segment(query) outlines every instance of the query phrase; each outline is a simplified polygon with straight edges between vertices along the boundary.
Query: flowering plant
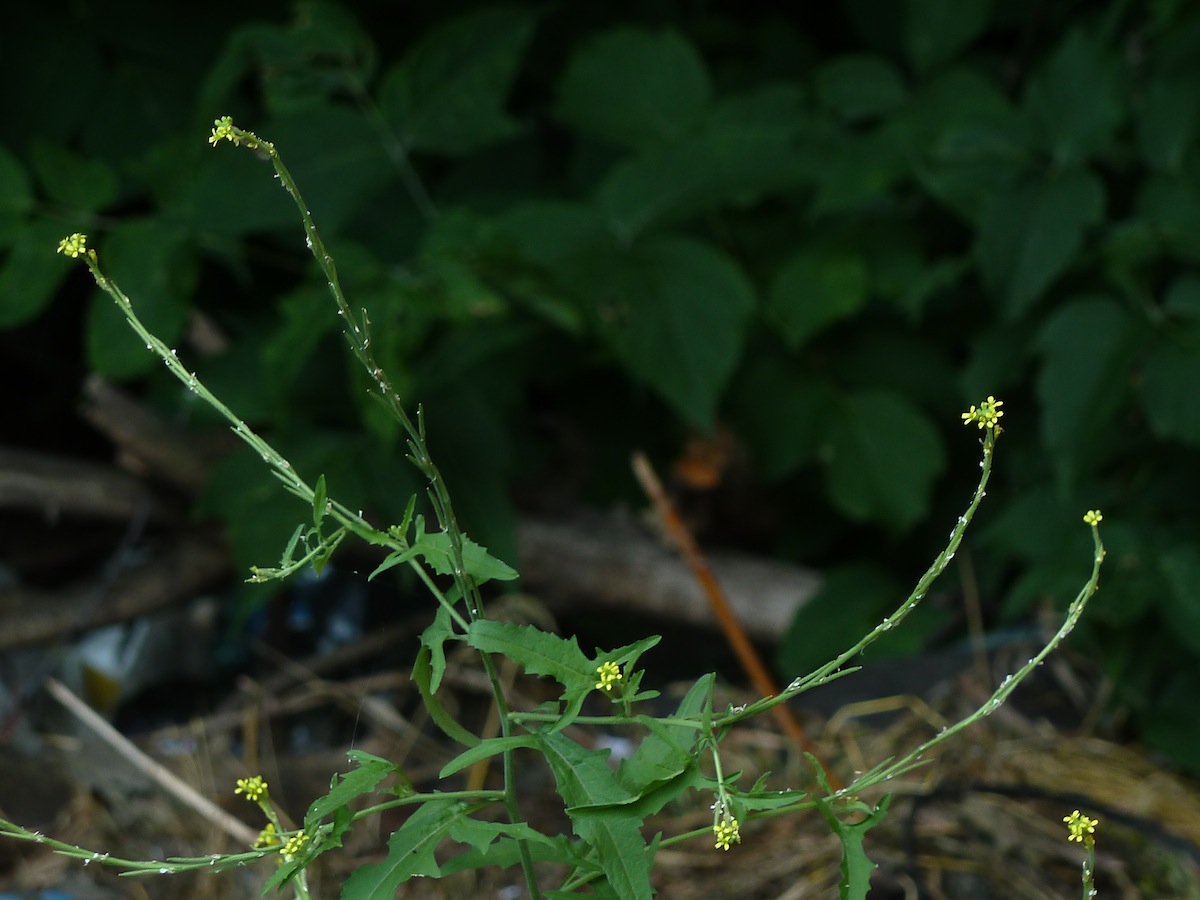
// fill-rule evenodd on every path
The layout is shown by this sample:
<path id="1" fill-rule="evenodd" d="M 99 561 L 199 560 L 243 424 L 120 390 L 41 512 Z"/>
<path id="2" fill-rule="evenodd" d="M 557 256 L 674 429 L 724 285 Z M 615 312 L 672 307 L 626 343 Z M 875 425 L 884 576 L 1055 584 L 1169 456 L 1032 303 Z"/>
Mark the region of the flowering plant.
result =
<path id="1" fill-rule="evenodd" d="M 1075 598 L 1060 629 L 1028 663 L 1004 679 L 983 706 L 895 760 L 887 761 L 835 789 L 818 761 L 809 754 L 816 786 L 779 791 L 741 783 L 740 774 L 724 772 L 719 745 L 731 729 L 849 671 L 842 668 L 884 633 L 902 624 L 948 565 L 985 494 L 1004 403 L 991 396 L 961 416 L 983 432 L 980 480 L 967 508 L 954 525 L 945 548 L 895 611 L 853 645 L 776 694 L 739 706 L 717 707 L 711 675 L 698 679 L 671 714 L 659 719 L 635 710 L 658 693 L 641 689 L 640 657 L 661 640 L 656 636 L 589 656 L 575 642 L 534 627 L 490 619 L 482 604 L 481 585 L 517 574 L 461 532 L 445 482 L 428 450 L 422 412 L 412 418 L 371 350 L 370 321 L 351 307 L 342 291 L 333 261 L 294 180 L 273 144 L 223 118 L 216 120 L 208 142 L 247 147 L 271 162 L 280 183 L 297 205 L 310 249 L 324 274 L 351 351 L 370 379 L 373 391 L 408 436 L 409 459 L 427 479 L 433 521 L 417 513 L 414 496 L 401 523 L 381 527 L 328 495 L 324 476 L 306 477 L 221 401 L 139 318 L 131 300 L 104 273 L 99 256 L 82 233 L 63 239 L 58 252 L 86 263 L 100 288 L 112 297 L 135 332 L 185 386 L 227 419 L 235 435 L 256 451 L 284 487 L 311 507 L 312 521 L 298 527 L 277 566 L 252 568 L 250 581 L 280 579 L 311 566 L 320 569 L 349 534 L 381 549 L 385 555 L 372 577 L 397 565 L 410 567 L 436 604 L 432 622 L 423 634 L 412 674 L 433 722 L 463 749 L 439 773 L 443 783 L 483 759 L 500 759 L 502 788 L 416 790 L 394 762 L 359 751 L 351 751 L 352 771 L 334 779 L 328 794 L 313 803 L 298 828 L 285 829 L 261 776 L 238 779 L 235 791 L 260 807 L 269 821 L 248 853 L 148 863 L 102 858 L 103 862 L 139 872 L 225 869 L 271 855 L 280 863 L 265 887 L 289 886 L 299 898 L 309 897 L 306 869 L 361 819 L 398 806 L 414 811 L 390 836 L 384 860 L 358 868 L 343 886 L 346 900 L 392 897 L 400 884 L 416 876 L 436 877 L 464 868 L 518 863 L 530 897 L 541 898 L 545 879 L 555 877 L 552 896 L 561 897 L 603 885 L 609 895 L 636 900 L 652 897 L 650 872 L 657 849 L 704 835 L 725 853 L 742 842 L 744 828 L 760 818 L 817 809 L 843 846 L 841 898 L 863 898 L 869 889 L 870 862 L 863 847 L 863 834 L 886 816 L 888 796 L 867 803 L 860 796 L 919 765 L 928 751 L 997 708 L 1071 631 L 1097 586 L 1104 551 L 1098 534 L 1099 511 L 1087 512 L 1095 550 L 1091 575 Z M 473 649 L 487 677 L 501 734 L 480 738 L 458 723 L 439 699 L 449 644 Z M 552 774 L 572 827 L 572 837 L 540 833 L 525 818 L 515 776 L 518 750 L 538 754 Z M 690 790 L 713 796 L 713 825 L 648 841 L 642 831 L 645 818 Z M 559 700 L 521 713 L 510 708 L 498 674 L 499 661 L 509 660 L 531 675 L 549 677 L 562 686 Z M 634 751 L 614 770 L 605 751 L 578 741 L 566 730 L 611 725 L 637 726 L 644 735 Z M 100 856 L 5 822 L 0 828 L 13 837 L 45 843 L 64 853 L 91 860 Z M 583 715 L 584 700 L 595 691 L 613 703 L 613 715 Z M 382 797 L 367 809 L 350 810 L 350 803 L 372 793 Z M 459 847 L 450 861 L 435 853 L 444 842 Z M 380 792 L 380 785 L 394 776 L 402 787 Z"/>

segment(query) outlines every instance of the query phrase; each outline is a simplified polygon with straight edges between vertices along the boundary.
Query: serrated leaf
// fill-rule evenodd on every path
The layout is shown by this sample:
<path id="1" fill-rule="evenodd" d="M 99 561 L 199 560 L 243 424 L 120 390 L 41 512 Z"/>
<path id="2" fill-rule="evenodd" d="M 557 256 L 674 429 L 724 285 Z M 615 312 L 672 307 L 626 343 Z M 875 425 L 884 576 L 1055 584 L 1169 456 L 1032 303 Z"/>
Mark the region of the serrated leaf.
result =
<path id="1" fill-rule="evenodd" d="M 576 830 L 585 841 L 595 847 L 608 884 L 620 900 L 651 900 L 654 894 L 650 881 L 650 867 L 645 841 L 640 831 L 641 821 L 638 817 L 605 813 L 596 815 L 582 814 L 574 821 Z"/>
<path id="2" fill-rule="evenodd" d="M 868 293 L 868 275 L 866 263 L 860 255 L 827 248 L 799 250 L 787 260 L 774 278 L 768 296 L 767 312 L 779 332 L 793 349 L 800 347 L 823 329 L 842 319 L 852 316 L 865 305 Z"/>
<path id="3" fill-rule="evenodd" d="M 870 874 L 878 866 L 867 857 L 864 845 L 866 832 L 883 821 L 886 816 L 891 799 L 891 795 L 885 795 L 871 814 L 858 822 L 850 823 L 840 820 L 833 810 L 829 802 L 819 798 L 814 798 L 817 806 L 842 844 L 841 877 L 839 884 L 839 897 L 843 900 L 864 900 L 870 889 Z"/>
<path id="4" fill-rule="evenodd" d="M 405 57 L 385 76 L 380 92 L 380 107 L 408 148 L 458 155 L 467 153 L 516 134 L 520 127 L 504 108 L 522 56 L 533 32 L 537 16 L 529 10 L 512 7 L 495 7 L 465 12 L 443 23 L 419 39 Z"/>
<path id="5" fill-rule="evenodd" d="M 493 861 L 484 862 L 488 850 L 498 839 L 506 837 L 535 844 L 543 848 L 558 849 L 555 840 L 540 833 L 525 823 L 487 822 L 468 817 L 458 820 L 449 832 L 449 837 L 457 842 L 469 845 L 482 856 L 480 865 L 497 865 Z M 448 865 L 445 872 L 449 874 Z"/>
<path id="6" fill-rule="evenodd" d="M 985 281 L 990 290 L 1002 299 L 1007 317 L 1014 318 L 1024 313 L 1071 264 L 1082 245 L 1085 229 L 1100 223 L 1105 203 L 1105 187 L 1090 171 L 1073 169 L 1054 176 L 1041 183 L 1028 183 L 994 194 L 984 207 L 977 237 L 976 251 Z"/>
<path id="7" fill-rule="evenodd" d="M 433 694 L 439 689 L 446 665 L 445 654 L 445 642 L 456 637 L 454 632 L 449 608 L 443 604 L 439 604 L 433 620 L 420 636 L 421 645 L 429 650 L 430 656 L 429 662 L 430 672 L 428 687 Z"/>
<path id="8" fill-rule="evenodd" d="M 486 739 L 460 754 L 445 765 L 440 771 L 438 777 L 445 778 L 482 760 L 487 759 L 511 750 L 535 746 L 537 741 L 529 734 L 509 737 L 499 737 Z"/>
<path id="9" fill-rule="evenodd" d="M 1110 444 L 1103 436 L 1115 427 L 1114 416 L 1130 395 L 1130 364 L 1141 342 L 1142 325 L 1115 302 L 1103 296 L 1076 300 L 1065 306 L 1046 322 L 1036 342 L 1044 358 L 1037 382 L 1037 393 L 1042 413 L 1042 432 L 1061 483 L 1072 485 L 1086 467 L 1096 464 Z"/>
<path id="10" fill-rule="evenodd" d="M 538 732 L 537 737 L 547 762 L 554 774 L 559 792 L 570 814 L 574 808 L 609 806 L 627 802 L 635 796 L 620 785 L 608 761 L 611 751 L 607 749 L 591 749 L 583 747 L 560 732 Z"/>
<path id="11" fill-rule="evenodd" d="M 388 842 L 388 855 L 382 862 L 359 866 L 345 883 L 341 895 L 344 900 L 393 900 L 396 890 L 401 884 L 415 876 L 440 877 L 441 871 L 434 854 L 440 842 L 459 821 L 467 816 L 467 804 L 453 801 L 430 800 L 425 802 L 400 828 L 393 832 Z"/>
<path id="12" fill-rule="evenodd" d="M 634 795 L 643 795 L 649 790 L 667 782 L 684 772 L 693 760 L 692 752 L 700 731 L 681 725 L 669 725 L 652 718 L 640 719 L 649 732 L 631 755 L 621 761 L 617 776 L 620 785 Z M 703 707 L 715 676 L 710 674 L 699 679 L 689 690 L 674 713 L 674 718 L 685 719 L 699 713 Z"/>
<path id="13" fill-rule="evenodd" d="M 379 784 L 386 778 L 398 772 L 400 768 L 388 760 L 358 751 L 353 758 L 357 766 L 353 771 L 340 776 L 335 775 L 328 793 L 314 801 L 309 807 L 304 820 L 306 828 L 315 825 L 337 810 L 343 808 L 360 796 L 374 792 Z"/>
<path id="14" fill-rule="evenodd" d="M 480 583 L 490 580 L 512 580 L 518 577 L 516 570 L 489 554 L 485 548 L 462 535 L 462 555 L 464 571 Z M 445 531 L 422 535 L 412 543 L 412 550 L 424 559 L 438 575 L 455 575 L 449 536 Z"/>
<path id="15" fill-rule="evenodd" d="M 676 32 L 621 28 L 604 33 L 575 50 L 558 88 L 557 117 L 583 132 L 624 146 L 639 147 L 680 140 L 699 124 L 709 104 L 710 88 L 705 62 L 688 40 Z"/>
<path id="16" fill-rule="evenodd" d="M 468 633 L 468 644 L 481 652 L 499 654 L 513 660 L 529 674 L 550 676 L 564 686 L 563 700 L 566 706 L 563 716 L 555 725 L 555 731 L 565 727 L 578 713 L 587 694 L 594 689 L 596 681 L 596 663 L 585 656 L 580 649 L 575 638 L 565 639 L 531 626 L 481 619 L 471 623 Z"/>
<path id="17" fill-rule="evenodd" d="M 928 508 L 933 481 L 945 466 L 944 448 L 936 430 L 925 416 L 903 397 L 887 391 L 867 390 L 846 396 L 837 406 L 831 416 L 827 472 L 829 492 L 834 504 L 852 519 L 876 521 L 895 531 L 903 531 L 921 518 Z"/>
<path id="18" fill-rule="evenodd" d="M 508 868 L 521 863 L 521 843 L 525 845 L 534 862 L 544 861 L 570 865 L 582 872 L 599 872 L 599 865 L 581 854 L 582 845 L 569 839 L 566 834 L 549 838 L 535 831 L 523 822 L 516 825 L 503 823 L 478 823 L 497 828 L 501 835 L 481 850 L 472 848 L 451 858 L 441 865 L 444 876 L 460 871 L 485 867 Z M 460 828 L 475 830 L 475 819 L 465 819 L 450 834 L 456 836 Z"/>

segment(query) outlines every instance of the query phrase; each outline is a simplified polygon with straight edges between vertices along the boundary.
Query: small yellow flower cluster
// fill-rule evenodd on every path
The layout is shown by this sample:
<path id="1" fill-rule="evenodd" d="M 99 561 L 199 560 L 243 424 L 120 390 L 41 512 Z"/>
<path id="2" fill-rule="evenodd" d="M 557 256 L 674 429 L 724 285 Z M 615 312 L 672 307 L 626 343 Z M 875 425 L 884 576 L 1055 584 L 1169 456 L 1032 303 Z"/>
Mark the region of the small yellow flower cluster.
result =
<path id="1" fill-rule="evenodd" d="M 713 829 L 716 839 L 715 848 L 727 851 L 733 843 L 740 843 L 740 827 L 737 818 L 726 817 L 714 824 Z"/>
<path id="2" fill-rule="evenodd" d="M 64 256 L 76 259 L 83 256 L 88 250 L 88 235 L 76 232 L 69 237 L 59 241 L 59 252 Z"/>
<path id="3" fill-rule="evenodd" d="M 261 849 L 273 846 L 279 844 L 280 840 L 276 832 L 276 827 L 274 823 L 268 823 L 260 832 L 258 837 L 253 845 L 255 849 Z"/>
<path id="4" fill-rule="evenodd" d="M 1099 820 L 1090 818 L 1077 809 L 1070 815 L 1062 820 L 1067 824 L 1069 831 L 1068 840 L 1081 842 L 1090 848 L 1094 845 L 1094 832 Z"/>
<path id="5" fill-rule="evenodd" d="M 1102 521 L 1103 517 L 1100 510 L 1089 510 L 1083 518 L 1084 522 L 1090 526 L 1094 526 L 1099 524 Z"/>
<path id="6" fill-rule="evenodd" d="M 990 394 L 987 399 L 981 402 L 978 407 L 972 405 L 967 412 L 961 414 L 964 424 L 976 423 L 980 429 L 987 428 L 998 428 L 998 421 L 1005 413 L 998 408 L 1003 405 L 1003 401 L 997 400 Z"/>
<path id="7" fill-rule="evenodd" d="M 230 116 L 224 116 L 214 120 L 214 125 L 209 140 L 210 145 L 214 146 L 222 140 L 228 140 L 236 146 L 240 146 L 244 140 L 247 147 L 253 150 L 264 148 L 273 156 L 274 150 L 273 145 L 260 139 L 253 133 L 238 128 L 234 125 Z"/>
<path id="8" fill-rule="evenodd" d="M 286 862 L 291 862 L 309 840 L 308 833 L 301 832 L 289 838 L 282 851 L 282 857 Z"/>
<path id="9" fill-rule="evenodd" d="M 595 686 L 596 689 L 602 689 L 607 691 L 611 691 L 614 685 L 621 680 L 623 676 L 618 665 L 610 660 L 598 666 L 596 670 L 599 678 Z"/>
<path id="10" fill-rule="evenodd" d="M 244 794 L 249 801 L 258 802 L 266 798 L 268 791 L 268 785 L 261 776 L 254 776 L 250 778 L 243 778 L 237 779 L 236 785 L 235 794 Z"/>

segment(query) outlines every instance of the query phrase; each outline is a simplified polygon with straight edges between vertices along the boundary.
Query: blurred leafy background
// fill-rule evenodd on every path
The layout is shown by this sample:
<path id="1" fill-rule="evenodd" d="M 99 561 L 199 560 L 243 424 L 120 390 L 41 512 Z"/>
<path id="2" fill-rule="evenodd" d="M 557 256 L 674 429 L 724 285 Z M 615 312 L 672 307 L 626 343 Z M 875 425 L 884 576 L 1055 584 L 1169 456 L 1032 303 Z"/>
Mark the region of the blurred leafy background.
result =
<path id="1" fill-rule="evenodd" d="M 257 4 L 150 5 L 121 0 L 0 8 L 0 361 L 9 396 L 8 442 L 62 452 L 105 452 L 72 418 L 83 373 L 132 383 L 175 419 L 206 420 L 130 335 L 112 305 L 52 250 L 62 235 L 85 230 L 150 327 L 186 352 L 198 320 L 214 324 L 229 344 L 194 363 L 215 390 L 345 502 L 397 520 L 414 484 L 395 429 L 365 399 L 288 199 L 251 154 L 213 151 L 204 140 L 218 115 L 275 141 L 304 190 L 353 302 L 369 310 L 377 353 L 407 397 L 426 405 L 432 442 L 472 535 L 513 561 L 518 507 L 636 502 L 627 454 L 641 446 L 666 463 L 695 435 L 732 435 L 742 467 L 703 537 L 799 561 L 827 574 L 826 592 L 801 614 L 778 654 L 787 678 L 890 609 L 940 546 L 977 476 L 977 434 L 960 426 L 958 412 L 990 393 L 1007 404 L 996 475 L 960 572 L 997 630 L 1069 601 L 1090 556 L 1082 511 L 1101 506 L 1110 553 L 1102 589 L 1075 640 L 1109 675 L 1138 735 L 1194 773 L 1200 772 L 1200 544 L 1195 506 L 1200 493 L 1200 7 L 1184 2 L 925 0 L 774 5 L 665 0 L 628 3 Z M 225 522 L 240 564 L 273 560 L 298 511 L 245 454 L 222 463 L 200 506 Z M 952 603 L 924 618 L 913 646 L 954 629 Z"/>

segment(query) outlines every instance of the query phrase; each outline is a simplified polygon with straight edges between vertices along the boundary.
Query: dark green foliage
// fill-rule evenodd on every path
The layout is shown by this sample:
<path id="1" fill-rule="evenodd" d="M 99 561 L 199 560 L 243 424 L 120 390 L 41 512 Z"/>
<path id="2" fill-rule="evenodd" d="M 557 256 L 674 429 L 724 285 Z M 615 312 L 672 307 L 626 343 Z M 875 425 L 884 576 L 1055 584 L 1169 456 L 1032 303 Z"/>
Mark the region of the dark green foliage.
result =
<path id="1" fill-rule="evenodd" d="M 237 340 L 229 358 L 196 361 L 235 410 L 274 429 L 343 501 L 398 519 L 411 488 L 398 433 L 369 401 L 333 333 L 335 322 L 286 196 L 248 153 L 215 153 L 204 144 L 212 118 L 226 114 L 282 147 L 337 261 L 352 306 L 368 309 L 376 353 L 404 397 L 429 405 L 430 438 L 471 535 L 514 562 L 510 485 L 552 456 L 531 424 L 548 415 L 583 434 L 597 460 L 624 460 L 633 446 L 670 447 L 690 427 L 733 426 L 779 506 L 780 543 L 813 548 L 805 563 L 839 572 L 870 561 L 901 583 L 938 547 L 973 479 L 976 433 L 957 425 L 957 413 L 990 392 L 1007 400 L 1003 457 L 975 555 L 988 612 L 1015 616 L 1073 595 L 1061 569 L 1084 509 L 1103 506 L 1115 564 L 1082 636 L 1116 676 L 1132 671 L 1131 655 L 1161 639 L 1176 652 L 1141 656 L 1126 688 L 1150 739 L 1194 768 L 1195 723 L 1178 713 L 1191 688 L 1169 674 L 1199 659 L 1195 497 L 1200 411 L 1200 283 L 1188 271 L 1200 258 L 1200 12 L 1186 4 L 1066 4 L 847 0 L 777 18 L 670 2 L 617 15 L 600 7 L 449 4 L 412 12 L 303 3 L 248 24 L 234 5 L 142 15 L 118 3 L 105 17 L 15 3 L 0 14 L 0 58 L 9 70 L 0 129 L 0 325 L 11 328 L 54 313 L 68 265 L 52 251 L 63 234 L 83 229 L 155 332 L 181 342 L 189 313 L 200 308 Z M 285 496 L 277 513 L 241 481 L 222 477 L 207 506 L 229 522 L 240 560 L 270 562 L 299 514 Z M 160 377 L 109 306 L 95 303 L 84 340 L 92 368 L 112 378 Z M 830 639 L 877 615 L 881 597 L 842 602 L 853 627 L 825 622 Z M 591 473 L 590 491 L 628 479 L 603 466 Z M 795 644 L 783 658 L 807 660 L 813 648 Z"/>

